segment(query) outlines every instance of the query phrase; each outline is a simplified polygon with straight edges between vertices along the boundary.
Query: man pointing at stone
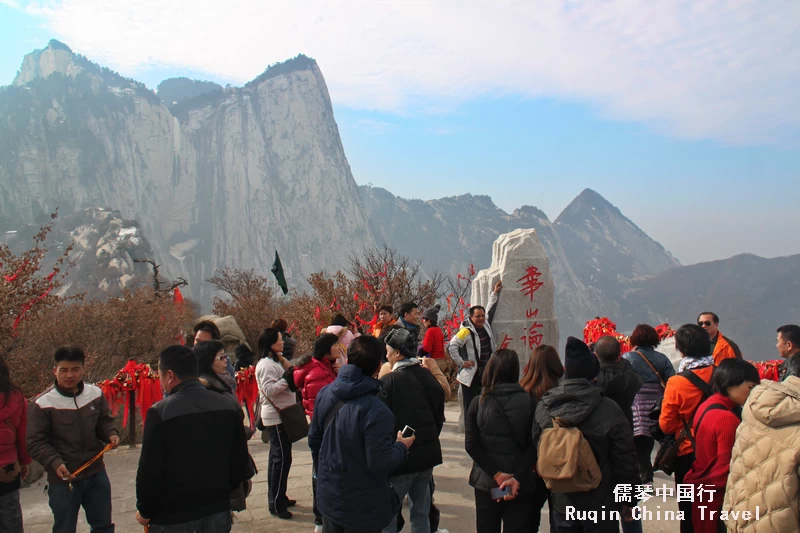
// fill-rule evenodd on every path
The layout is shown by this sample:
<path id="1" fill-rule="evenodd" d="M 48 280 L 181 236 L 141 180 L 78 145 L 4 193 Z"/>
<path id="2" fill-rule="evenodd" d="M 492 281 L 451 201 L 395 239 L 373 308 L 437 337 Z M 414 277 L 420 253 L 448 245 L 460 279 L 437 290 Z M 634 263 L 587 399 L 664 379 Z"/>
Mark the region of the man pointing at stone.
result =
<path id="1" fill-rule="evenodd" d="M 462 412 L 466 412 L 473 399 L 481 394 L 481 382 L 483 371 L 495 349 L 495 343 L 491 326 L 500 292 L 503 286 L 502 281 L 496 281 L 488 303 L 488 312 L 483 306 L 473 306 L 469 311 L 469 317 L 463 322 L 461 327 L 451 340 L 449 346 L 449 354 L 460 370 L 477 367 L 469 384 L 461 383 L 461 388 L 463 400 Z"/>

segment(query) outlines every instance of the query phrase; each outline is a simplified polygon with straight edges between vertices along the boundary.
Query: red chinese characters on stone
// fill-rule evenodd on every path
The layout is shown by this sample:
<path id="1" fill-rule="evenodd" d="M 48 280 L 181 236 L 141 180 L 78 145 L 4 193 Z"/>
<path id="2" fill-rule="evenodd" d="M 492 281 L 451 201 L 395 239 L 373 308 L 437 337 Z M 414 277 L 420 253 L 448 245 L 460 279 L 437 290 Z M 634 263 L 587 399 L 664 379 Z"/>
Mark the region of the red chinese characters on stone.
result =
<path id="1" fill-rule="evenodd" d="M 529 297 L 531 301 L 533 301 L 535 292 L 545 283 L 539 281 L 541 273 L 536 266 L 529 266 L 526 270 L 526 274 L 516 282 L 521 283 L 520 292 Z"/>
<path id="2" fill-rule="evenodd" d="M 543 324 L 537 322 L 535 319 L 538 315 L 539 310 L 538 309 L 526 311 L 526 318 L 534 318 L 533 324 L 528 328 L 524 330 L 524 335 L 519 339 L 531 349 L 540 346 L 543 340 L 543 334 L 538 330 L 544 327 Z"/>
<path id="3" fill-rule="evenodd" d="M 500 345 L 499 349 L 506 349 L 509 347 L 510 343 L 513 339 L 506 334 L 505 334 L 503 339 Z"/>

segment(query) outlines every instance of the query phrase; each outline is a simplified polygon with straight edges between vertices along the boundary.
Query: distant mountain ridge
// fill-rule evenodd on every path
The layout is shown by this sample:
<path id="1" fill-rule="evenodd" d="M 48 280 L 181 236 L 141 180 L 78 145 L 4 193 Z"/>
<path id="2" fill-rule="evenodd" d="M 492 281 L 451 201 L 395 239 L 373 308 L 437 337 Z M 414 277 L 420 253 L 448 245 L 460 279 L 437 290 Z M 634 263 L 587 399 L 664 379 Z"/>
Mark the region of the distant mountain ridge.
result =
<path id="1" fill-rule="evenodd" d="M 507 214 L 487 196 L 466 194 L 427 201 L 401 198 L 382 188 L 356 185 L 342 145 L 327 87 L 318 64 L 304 54 L 270 67 L 241 88 L 180 78 L 163 81 L 156 94 L 141 84 L 94 63 L 55 40 L 46 47 L 27 55 L 12 86 L 0 88 L 0 229 L 7 231 L 32 223 L 58 207 L 65 217 L 76 213 L 81 223 L 67 231 L 84 237 L 82 277 L 113 292 L 142 278 L 142 266 L 129 268 L 130 253 L 149 254 L 162 265 L 165 278 L 185 277 L 189 282 L 186 293 L 208 309 L 213 292 L 205 281 L 221 266 L 248 267 L 268 276 L 275 251 L 279 250 L 289 285 L 303 289 L 310 273 L 342 269 L 351 254 L 382 242 L 421 262 L 426 272 L 464 273 L 471 262 L 478 269 L 489 266 L 494 239 L 517 228 L 535 228 L 548 254 L 556 288 L 556 308 L 563 335 L 580 336 L 586 320 L 605 314 L 616 321 L 620 330 L 630 332 L 638 321 L 690 323 L 701 310 L 716 311 L 722 318 L 721 328 L 746 351 L 768 354 L 770 331 L 785 322 L 798 322 L 800 256 L 770 260 L 746 255 L 687 268 L 596 191 L 584 189 L 552 223 L 539 208 L 525 205 Z M 90 256 L 106 243 L 120 241 L 123 249 L 96 263 Z"/>

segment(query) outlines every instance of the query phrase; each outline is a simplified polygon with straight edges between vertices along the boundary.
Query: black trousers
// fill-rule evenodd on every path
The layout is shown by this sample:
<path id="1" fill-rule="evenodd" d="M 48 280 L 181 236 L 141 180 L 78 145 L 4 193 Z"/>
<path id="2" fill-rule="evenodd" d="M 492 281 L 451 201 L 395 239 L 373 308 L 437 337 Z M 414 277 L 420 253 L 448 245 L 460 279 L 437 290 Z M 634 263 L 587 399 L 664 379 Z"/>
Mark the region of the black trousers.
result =
<path id="1" fill-rule="evenodd" d="M 269 438 L 270 446 L 268 470 L 268 505 L 270 513 L 278 513 L 287 510 L 287 497 L 286 492 L 289 473 L 292 462 L 292 444 L 284 427 L 282 424 L 275 426 L 265 428 Z"/>
<path id="2" fill-rule="evenodd" d="M 317 462 L 313 460 L 313 455 L 312 458 L 312 487 L 313 507 L 314 521 L 315 525 L 323 525 L 323 519 L 318 509 L 317 500 Z"/>
<path id="3" fill-rule="evenodd" d="M 463 407 L 463 411 L 465 416 L 473 399 L 480 396 L 482 389 L 481 381 L 483 372 L 479 368 L 474 377 L 471 386 L 467 387 L 463 384 L 461 384 L 462 395 L 464 404 Z"/>
<path id="4" fill-rule="evenodd" d="M 357 530 L 346 528 L 335 523 L 331 521 L 327 518 L 323 518 L 323 533 L 381 533 L 381 530 L 371 531 L 361 530 Z"/>
<path id="5" fill-rule="evenodd" d="M 513 500 L 498 502 L 491 498 L 491 492 L 475 489 L 476 515 L 476 525 L 477 533 L 501 533 L 501 524 L 503 533 L 530 533 L 532 515 L 530 498 L 526 496 L 519 496 Z"/>
<path id="6" fill-rule="evenodd" d="M 685 476 L 691 468 L 694 460 L 694 453 L 676 457 L 674 464 L 674 475 L 676 484 L 683 484 Z M 692 510 L 693 502 L 687 501 L 678 502 L 679 510 L 683 512 L 684 519 L 680 525 L 680 533 L 694 533 L 692 521 Z"/>
<path id="7" fill-rule="evenodd" d="M 550 528 L 552 532 L 556 531 L 551 499 L 551 493 L 547 488 L 545 483 L 542 479 L 537 479 L 536 487 L 531 496 L 532 502 L 532 511 L 530 533 L 538 533 L 541 524 L 542 510 L 545 504 L 548 504 Z"/>
<path id="8" fill-rule="evenodd" d="M 653 465 L 651 460 L 652 452 L 654 447 L 655 439 L 651 437 L 643 436 L 634 436 L 634 442 L 637 453 L 639 465 L 640 477 L 641 483 L 648 483 L 653 481 L 654 475 Z"/>

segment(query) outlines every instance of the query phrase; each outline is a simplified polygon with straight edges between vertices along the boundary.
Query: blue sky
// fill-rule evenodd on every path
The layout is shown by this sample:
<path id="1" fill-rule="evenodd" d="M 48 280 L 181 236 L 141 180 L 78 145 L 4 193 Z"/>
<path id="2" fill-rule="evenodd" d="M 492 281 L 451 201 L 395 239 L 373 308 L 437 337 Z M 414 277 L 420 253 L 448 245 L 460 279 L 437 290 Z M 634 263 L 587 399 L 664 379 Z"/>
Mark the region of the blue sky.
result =
<path id="1" fill-rule="evenodd" d="M 185 76 L 239 85 L 256 76 L 268 65 L 303 52 L 317 59 L 329 86 L 344 147 L 357 182 L 384 187 L 399 196 L 427 199 L 468 193 L 489 195 L 506 212 L 525 204 L 541 207 L 552 220 L 586 186 L 598 191 L 686 264 L 748 252 L 770 257 L 799 253 L 800 136 L 800 6 L 775 0 L 766 11 L 758 2 L 702 0 L 661 4 L 618 0 L 584 0 L 569 3 L 499 2 L 491 12 L 482 11 L 481 4 L 444 2 L 429 3 L 359 2 L 333 10 L 326 2 L 310 1 L 303 9 L 278 5 L 268 17 L 258 2 L 242 2 L 224 11 L 212 0 L 162 5 L 154 0 L 67 0 L 43 3 L 0 0 L 0 84 L 10 84 L 25 54 L 56 37 L 93 60 L 154 87 L 166 77 Z"/>

